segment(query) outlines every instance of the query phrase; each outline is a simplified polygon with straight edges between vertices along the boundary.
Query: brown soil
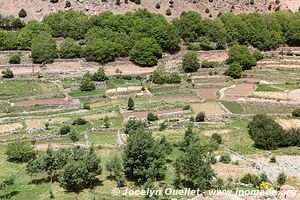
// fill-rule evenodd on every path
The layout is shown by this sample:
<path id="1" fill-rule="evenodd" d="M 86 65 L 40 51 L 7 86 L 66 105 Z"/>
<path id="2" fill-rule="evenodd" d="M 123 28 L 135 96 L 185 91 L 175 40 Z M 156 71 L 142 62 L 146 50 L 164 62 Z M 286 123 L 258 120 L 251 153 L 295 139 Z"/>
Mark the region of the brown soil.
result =
<path id="1" fill-rule="evenodd" d="M 196 113 L 203 112 L 207 115 L 218 115 L 225 114 L 225 112 L 217 102 L 204 102 L 206 103 L 192 104 L 191 107 L 195 114 Z"/>
<path id="2" fill-rule="evenodd" d="M 23 127 L 21 123 L 10 123 L 12 124 L 8 124 L 0 125 L 0 133 L 9 132 L 11 132 L 17 129 L 19 129 Z"/>
<path id="3" fill-rule="evenodd" d="M 196 94 L 200 96 L 205 99 L 213 100 L 217 99 L 217 95 L 216 94 L 219 89 L 220 88 L 199 88 L 201 89 L 197 89 L 195 90 Z"/>
<path id="4" fill-rule="evenodd" d="M 33 100 L 27 101 L 16 102 L 15 105 L 20 106 L 25 106 L 42 105 L 66 105 L 69 103 L 63 98 L 54 98 L 52 99 Z"/>
<path id="5" fill-rule="evenodd" d="M 254 89 L 254 84 L 239 84 L 235 86 L 237 87 L 231 88 L 229 88 L 225 90 L 223 99 L 228 100 L 237 100 L 243 98 L 245 98 L 244 99 L 248 97 Z"/>

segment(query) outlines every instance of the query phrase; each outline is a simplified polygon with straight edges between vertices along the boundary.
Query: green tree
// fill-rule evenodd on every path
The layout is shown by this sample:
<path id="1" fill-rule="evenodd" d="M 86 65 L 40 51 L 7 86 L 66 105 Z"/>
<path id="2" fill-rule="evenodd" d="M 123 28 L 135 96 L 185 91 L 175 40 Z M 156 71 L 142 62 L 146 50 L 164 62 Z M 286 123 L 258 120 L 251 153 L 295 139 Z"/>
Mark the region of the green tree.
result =
<path id="1" fill-rule="evenodd" d="M 212 138 L 212 140 L 218 143 L 219 144 L 223 143 L 222 142 L 222 136 L 221 135 L 217 133 L 213 133 Z"/>
<path id="2" fill-rule="evenodd" d="M 97 71 L 97 72 L 94 73 L 92 78 L 94 82 L 95 81 L 104 81 L 108 79 L 106 75 L 103 67 L 99 67 Z"/>
<path id="3" fill-rule="evenodd" d="M 231 65 L 230 63 L 228 70 L 227 68 L 224 74 L 227 76 L 229 76 L 235 79 L 240 78 L 242 74 L 242 66 L 241 68 L 240 64 L 236 63 L 232 63 Z"/>
<path id="4" fill-rule="evenodd" d="M 78 141 L 79 141 L 79 137 L 77 133 L 75 131 L 71 131 L 70 135 L 69 133 L 70 140 L 74 143 Z"/>
<path id="5" fill-rule="evenodd" d="M 252 120 L 248 125 L 249 129 L 249 133 L 251 137 L 254 141 L 254 145 L 259 148 L 268 150 L 272 150 L 278 148 L 284 141 L 283 139 L 284 135 L 284 131 L 282 127 L 272 118 L 268 116 L 264 115 L 255 115 Z"/>
<path id="6" fill-rule="evenodd" d="M 211 167 L 211 156 L 212 158 L 211 152 L 215 149 L 212 149 L 210 145 L 205 145 L 195 142 L 189 145 L 183 155 L 180 156 L 176 161 L 175 165 L 176 173 L 176 177 L 175 186 L 179 186 L 182 185 L 189 188 L 195 189 L 199 189 L 202 191 L 211 188 L 212 181 L 215 176 L 214 172 Z"/>
<path id="7" fill-rule="evenodd" d="M 145 124 L 142 120 L 141 122 L 141 120 L 129 119 L 126 124 L 125 127 L 125 131 L 124 129 L 125 134 L 129 134 L 130 132 L 140 128 L 145 128 L 143 129 L 147 128 L 146 122 Z"/>
<path id="8" fill-rule="evenodd" d="M 154 71 L 152 75 L 152 82 L 156 84 L 163 84 L 165 83 L 167 78 L 167 74 L 164 66 L 163 65 L 159 65 Z"/>
<path id="9" fill-rule="evenodd" d="M 84 55 L 87 61 L 93 61 L 103 63 L 109 62 L 114 60 L 117 56 L 117 50 L 116 46 L 117 44 L 108 40 L 94 39 L 94 40 L 87 42 L 87 43 L 84 49 Z"/>
<path id="10" fill-rule="evenodd" d="M 0 191 L 3 190 L 5 195 L 3 197 L 6 199 L 10 199 L 10 197 L 7 193 L 7 187 L 14 184 L 15 182 L 15 176 L 11 175 L 12 176 L 7 176 L 3 179 L 5 180 L 0 181 Z"/>
<path id="11" fill-rule="evenodd" d="M 119 188 L 120 187 L 124 186 L 125 183 L 124 170 L 121 159 L 118 157 L 116 156 L 109 160 L 108 160 L 105 166 L 107 171 L 110 173 L 109 178 L 116 181 Z"/>
<path id="12" fill-rule="evenodd" d="M 39 35 L 52 35 L 53 33 L 53 32 L 49 26 L 43 23 L 35 21 L 31 21 L 27 23 L 25 27 L 21 29 L 17 37 L 18 47 L 22 49 L 29 50 L 32 48 L 32 40 Z M 49 42 L 48 40 L 43 43 L 43 44 Z"/>
<path id="13" fill-rule="evenodd" d="M 287 177 L 285 173 L 283 172 L 281 172 L 277 177 L 277 184 L 280 186 L 284 185 L 287 179 Z"/>
<path id="14" fill-rule="evenodd" d="M 16 142 L 9 143 L 7 146 L 6 152 L 7 158 L 9 161 L 16 162 L 27 162 L 36 157 L 36 151 L 35 151 L 33 146 L 32 146 L 31 142 L 27 141 L 14 141 Z"/>
<path id="15" fill-rule="evenodd" d="M 148 112 L 147 119 L 149 121 L 155 121 L 159 119 L 158 116 L 150 112 L 149 114 Z"/>
<path id="16" fill-rule="evenodd" d="M 200 65 L 198 58 L 197 53 L 193 51 L 189 51 L 185 53 L 183 58 L 182 61 L 182 67 L 183 69 L 186 73 L 195 72 L 199 69 Z"/>
<path id="17" fill-rule="evenodd" d="M 205 117 L 206 117 L 204 112 L 199 112 L 196 117 L 195 120 L 197 122 L 204 122 L 205 121 Z"/>
<path id="18" fill-rule="evenodd" d="M 59 51 L 61 59 L 62 58 L 68 59 L 71 58 L 80 58 L 82 54 L 82 49 L 80 45 L 78 45 L 76 41 L 70 38 L 66 38 L 62 43 L 60 46 L 60 51 Z"/>
<path id="19" fill-rule="evenodd" d="M 234 63 L 236 63 L 242 66 L 243 70 L 248 70 L 252 68 L 252 66 L 255 66 L 256 64 L 256 60 L 254 56 L 247 46 L 239 45 L 235 44 L 237 45 L 233 45 L 229 50 L 229 57 L 227 60 L 227 61 L 229 64 Z"/>
<path id="20" fill-rule="evenodd" d="M 173 149 L 172 148 L 172 144 L 171 146 L 170 142 L 168 142 L 164 134 L 163 136 L 159 142 L 159 144 L 163 152 L 168 155 L 171 154 Z"/>
<path id="21" fill-rule="evenodd" d="M 25 18 L 27 16 L 27 12 L 22 8 L 19 12 L 18 15 L 20 18 Z"/>
<path id="22" fill-rule="evenodd" d="M 104 126 L 105 128 L 109 128 L 110 126 L 109 117 L 107 116 L 105 116 L 104 121 Z"/>
<path id="23" fill-rule="evenodd" d="M 157 43 L 155 39 L 151 38 L 144 38 L 137 41 L 131 50 L 129 54 L 131 59 L 132 60 L 137 64 L 147 66 L 152 66 L 157 64 L 159 58 L 161 58 L 162 54 L 162 50 L 158 43 Z"/>
<path id="24" fill-rule="evenodd" d="M 199 140 L 199 137 L 193 132 L 192 127 L 190 124 L 187 128 L 187 131 L 186 129 L 185 134 L 183 139 L 180 143 L 180 149 L 184 151 L 193 143 Z"/>
<path id="25" fill-rule="evenodd" d="M 133 110 L 135 105 L 134 106 L 134 102 L 132 98 L 130 97 L 128 100 L 128 110 Z"/>
<path id="26" fill-rule="evenodd" d="M 159 145 L 154 139 L 150 132 L 149 132 L 144 128 L 139 127 L 139 128 L 131 131 L 124 150 L 124 167 L 125 173 L 128 178 L 136 183 L 141 184 L 145 183 L 149 179 L 156 180 L 160 180 L 164 178 L 166 170 L 166 163 L 165 159 L 164 154 L 159 147 Z"/>
<path id="27" fill-rule="evenodd" d="M 95 85 L 93 81 L 92 80 L 92 75 L 88 72 L 85 74 L 84 75 L 81 80 L 80 89 L 82 91 L 90 91 L 95 90 Z"/>
<path id="28" fill-rule="evenodd" d="M 31 51 L 31 56 L 34 63 L 46 63 L 53 62 L 54 58 L 55 58 L 57 57 L 57 53 L 56 44 L 54 39 L 50 34 L 46 33 L 42 33 L 33 38 L 32 42 Z"/>

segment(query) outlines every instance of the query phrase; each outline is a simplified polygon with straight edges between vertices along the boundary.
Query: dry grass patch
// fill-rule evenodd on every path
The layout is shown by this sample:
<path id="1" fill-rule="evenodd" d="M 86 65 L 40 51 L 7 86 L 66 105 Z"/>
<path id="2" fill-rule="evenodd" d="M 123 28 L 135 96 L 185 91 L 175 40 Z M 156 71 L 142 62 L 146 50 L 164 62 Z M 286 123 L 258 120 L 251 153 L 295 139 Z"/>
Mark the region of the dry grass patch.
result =
<path id="1" fill-rule="evenodd" d="M 118 117 L 118 113 L 116 112 L 112 112 L 108 113 L 105 113 L 92 115 L 84 116 L 83 118 L 88 121 L 92 121 L 103 120 L 106 116 L 110 118 L 116 118 Z"/>
<path id="2" fill-rule="evenodd" d="M 46 119 L 28 119 L 30 120 L 25 120 L 25 124 L 26 128 L 32 129 L 36 129 L 39 130 L 45 128 L 45 125 L 48 120 Z"/>
<path id="3" fill-rule="evenodd" d="M 300 119 L 276 119 L 276 122 L 280 124 L 284 129 L 299 128 L 300 128 Z"/>
<path id="4" fill-rule="evenodd" d="M 217 129 L 215 130 L 206 130 L 201 133 L 204 135 L 210 137 L 215 133 L 222 135 L 228 134 L 228 133 L 233 130 L 228 129 Z"/>
<path id="5" fill-rule="evenodd" d="M 225 114 L 225 112 L 217 102 L 204 102 L 206 103 L 192 104 L 191 107 L 194 113 L 204 112 L 207 115 L 218 115 Z"/>
<path id="6" fill-rule="evenodd" d="M 22 124 L 20 123 L 10 123 L 12 124 L 8 124 L 0 125 L 0 133 L 11 132 L 16 130 L 19 129 L 23 128 Z"/>

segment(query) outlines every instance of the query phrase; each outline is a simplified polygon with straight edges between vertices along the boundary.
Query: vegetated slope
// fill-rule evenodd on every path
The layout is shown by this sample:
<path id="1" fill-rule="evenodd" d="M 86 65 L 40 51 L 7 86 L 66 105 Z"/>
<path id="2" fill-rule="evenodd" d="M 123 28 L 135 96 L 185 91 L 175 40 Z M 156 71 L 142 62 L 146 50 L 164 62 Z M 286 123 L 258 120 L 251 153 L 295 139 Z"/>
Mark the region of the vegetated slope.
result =
<path id="1" fill-rule="evenodd" d="M 146 8 L 152 12 L 160 13 L 166 16 L 170 19 L 179 16 L 181 12 L 192 10 L 200 12 L 203 16 L 212 17 L 217 16 L 219 12 L 229 12 L 231 11 L 235 13 L 262 12 L 270 12 L 275 11 L 279 6 L 281 10 L 290 9 L 294 11 L 298 10 L 300 5 L 300 0 L 154 0 L 135 0 L 142 2 L 139 5 L 129 0 L 60 0 L 56 3 L 49 2 L 55 0 L 16 0 L 10 1 L 4 0 L 0 0 L 0 13 L 3 15 L 12 15 L 17 16 L 19 12 L 23 7 L 26 10 L 27 14 L 26 20 L 33 19 L 41 20 L 43 16 L 59 10 L 72 9 L 81 10 L 89 14 L 96 14 L 103 11 L 111 11 L 115 13 L 122 13 L 135 10 L 139 8 Z M 166 13 L 167 9 L 171 9 L 171 15 L 167 16 Z M 66 2 L 70 3 L 70 7 L 66 7 Z M 157 8 L 156 4 L 160 4 L 160 8 Z"/>

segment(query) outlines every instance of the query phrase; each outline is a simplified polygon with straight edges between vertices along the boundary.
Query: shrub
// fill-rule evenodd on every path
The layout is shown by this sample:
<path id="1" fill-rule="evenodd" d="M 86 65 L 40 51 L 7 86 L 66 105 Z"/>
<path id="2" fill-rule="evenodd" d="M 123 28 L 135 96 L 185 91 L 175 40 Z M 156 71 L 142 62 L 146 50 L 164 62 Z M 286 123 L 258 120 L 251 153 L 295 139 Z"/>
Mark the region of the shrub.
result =
<path id="1" fill-rule="evenodd" d="M 220 63 L 219 62 L 211 61 L 204 60 L 201 64 L 201 68 L 215 68 L 220 66 Z"/>
<path id="2" fill-rule="evenodd" d="M 41 33 L 32 40 L 31 52 L 31 56 L 34 63 L 46 63 L 53 62 L 54 58 L 58 57 L 57 56 L 57 52 L 56 45 L 54 38 L 48 33 Z"/>
<path id="3" fill-rule="evenodd" d="M 254 174 L 251 174 L 250 173 L 246 174 L 246 175 L 242 177 L 240 181 L 245 184 L 252 184 L 254 186 L 258 186 L 260 185 L 262 181 L 261 178 Z"/>
<path id="4" fill-rule="evenodd" d="M 141 0 L 136 0 L 134 1 L 137 5 L 141 4 Z"/>
<path id="5" fill-rule="evenodd" d="M 159 58 L 161 58 L 162 54 L 162 50 L 161 48 L 155 39 L 151 38 L 143 38 L 139 40 L 138 40 L 130 51 L 129 56 L 130 54 L 130 59 L 137 64 L 145 66 L 152 66 L 157 64 Z"/>
<path id="6" fill-rule="evenodd" d="M 80 88 L 81 91 L 90 91 L 95 90 L 95 85 L 93 81 L 92 80 L 92 76 L 88 71 L 83 77 L 81 81 Z"/>
<path id="7" fill-rule="evenodd" d="M 87 61 L 93 61 L 103 63 L 114 61 L 117 56 L 117 44 L 114 42 L 112 42 L 109 40 L 95 39 L 88 42 L 87 43 L 84 49 L 84 55 Z"/>
<path id="8" fill-rule="evenodd" d="M 229 50 L 229 57 L 227 60 L 227 61 L 229 64 L 233 63 L 237 63 L 241 65 L 243 69 L 244 70 L 248 70 L 252 68 L 252 66 L 255 66 L 256 64 L 256 60 L 254 56 L 247 46 L 239 45 L 233 45 Z"/>
<path id="9" fill-rule="evenodd" d="M 27 12 L 22 8 L 19 12 L 18 14 L 20 18 L 25 18 L 27 16 Z"/>
<path id="10" fill-rule="evenodd" d="M 296 117 L 300 117 L 300 108 L 299 108 L 297 109 L 296 109 L 292 112 L 292 116 Z"/>
<path id="11" fill-rule="evenodd" d="M 256 61 L 262 60 L 264 57 L 264 56 L 259 50 L 255 50 L 253 53 L 254 58 L 255 56 Z"/>
<path id="12" fill-rule="evenodd" d="M 13 70 L 7 69 L 4 70 L 0 73 L 2 73 L 2 77 L 5 78 L 13 78 L 14 76 L 13 72 L 11 71 Z"/>
<path id="13" fill-rule="evenodd" d="M 242 68 L 239 64 L 235 63 L 231 63 L 233 64 L 230 64 L 229 68 L 226 70 L 224 74 L 227 76 L 229 76 L 235 79 L 240 78 L 242 74 Z"/>
<path id="14" fill-rule="evenodd" d="M 278 175 L 277 180 L 277 184 L 280 186 L 284 185 L 287 179 L 287 177 L 285 173 L 283 172 L 282 172 Z"/>
<path id="15" fill-rule="evenodd" d="M 64 126 L 60 128 L 59 133 L 61 135 L 65 135 L 71 132 L 69 131 L 71 130 L 69 126 Z"/>
<path id="16" fill-rule="evenodd" d="M 14 54 L 10 56 L 9 61 L 10 64 L 20 64 L 21 60 L 21 58 L 20 54 Z"/>
<path id="17" fill-rule="evenodd" d="M 206 8 L 205 11 L 207 13 L 211 12 L 210 11 L 209 8 Z"/>
<path id="18" fill-rule="evenodd" d="M 67 8 L 71 7 L 71 5 L 72 5 L 70 1 L 67 0 L 65 6 Z"/>
<path id="19" fill-rule="evenodd" d="M 84 119 L 80 118 L 77 119 L 72 122 L 72 125 L 83 125 L 87 123 L 88 122 Z"/>
<path id="20" fill-rule="evenodd" d="M 83 104 L 83 109 L 88 110 L 90 110 L 92 108 L 86 103 Z"/>
<path id="21" fill-rule="evenodd" d="M 166 11 L 166 15 L 169 16 L 173 13 L 172 12 L 170 8 L 169 7 Z"/>
<path id="22" fill-rule="evenodd" d="M 193 51 L 187 51 L 189 52 L 185 53 L 182 61 L 182 67 L 183 69 L 186 73 L 195 72 L 199 69 L 200 65 L 197 55 L 197 53 Z"/>
<path id="23" fill-rule="evenodd" d="M 160 9 L 160 4 L 158 2 L 156 5 L 156 9 Z"/>
<path id="24" fill-rule="evenodd" d="M 7 158 L 9 161 L 18 162 L 27 162 L 35 158 L 36 156 L 36 152 L 31 144 L 31 142 L 27 141 L 14 141 L 16 142 L 12 142 L 7 145 L 7 149 L 6 152 Z"/>
<path id="25" fill-rule="evenodd" d="M 60 46 L 60 57 L 63 58 L 67 59 L 72 58 L 80 58 L 82 53 L 82 51 L 81 46 L 77 44 L 75 40 L 70 38 L 66 38 L 62 43 Z"/>
<path id="26" fill-rule="evenodd" d="M 213 133 L 212 138 L 212 140 L 220 144 L 222 143 L 222 139 L 221 135 L 217 133 Z"/>
<path id="27" fill-rule="evenodd" d="M 227 164 L 229 164 L 231 162 L 231 158 L 230 155 L 226 154 L 227 155 L 221 155 L 219 161 L 220 162 Z"/>
<path id="28" fill-rule="evenodd" d="M 92 79 L 94 81 L 104 81 L 108 79 L 106 75 L 103 67 L 99 67 L 96 73 L 93 74 Z"/>
<path id="29" fill-rule="evenodd" d="M 198 113 L 195 119 L 196 122 L 204 122 L 205 120 L 205 113 L 203 112 L 199 112 L 201 113 Z"/>
<path id="30" fill-rule="evenodd" d="M 275 156 L 273 156 L 271 157 L 269 162 L 272 163 L 276 163 L 276 159 Z"/>
<path id="31" fill-rule="evenodd" d="M 185 105 L 183 108 L 183 110 L 190 110 L 190 105 Z"/>
<path id="32" fill-rule="evenodd" d="M 51 3 L 56 3 L 60 0 L 50 0 Z"/>
<path id="33" fill-rule="evenodd" d="M 150 112 L 149 114 L 148 112 L 147 119 L 149 121 L 154 121 L 158 120 L 158 116 Z"/>

